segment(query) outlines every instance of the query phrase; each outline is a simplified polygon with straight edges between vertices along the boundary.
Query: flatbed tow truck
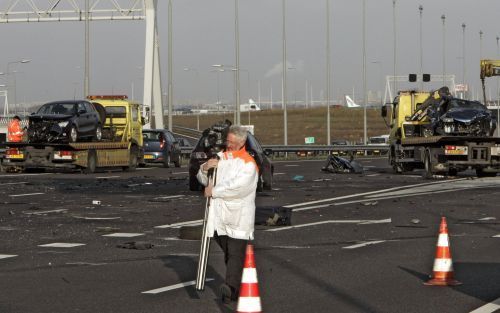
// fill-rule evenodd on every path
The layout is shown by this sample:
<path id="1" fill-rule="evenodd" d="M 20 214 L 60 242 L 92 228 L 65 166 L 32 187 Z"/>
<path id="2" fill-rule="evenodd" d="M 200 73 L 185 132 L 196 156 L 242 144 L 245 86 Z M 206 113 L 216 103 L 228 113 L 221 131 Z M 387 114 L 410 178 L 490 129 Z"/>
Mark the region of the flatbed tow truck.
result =
<path id="1" fill-rule="evenodd" d="M 106 121 L 103 128 L 103 141 L 93 142 L 59 143 L 49 143 L 9 142 L 5 143 L 5 153 L 1 163 L 4 170 L 57 169 L 79 169 L 87 173 L 93 173 L 98 168 L 120 167 L 124 170 L 133 170 L 140 164 L 144 163 L 142 128 L 143 118 L 140 113 L 140 107 L 138 103 L 129 102 L 126 96 L 89 96 L 89 100 L 100 103 L 106 110 Z"/>

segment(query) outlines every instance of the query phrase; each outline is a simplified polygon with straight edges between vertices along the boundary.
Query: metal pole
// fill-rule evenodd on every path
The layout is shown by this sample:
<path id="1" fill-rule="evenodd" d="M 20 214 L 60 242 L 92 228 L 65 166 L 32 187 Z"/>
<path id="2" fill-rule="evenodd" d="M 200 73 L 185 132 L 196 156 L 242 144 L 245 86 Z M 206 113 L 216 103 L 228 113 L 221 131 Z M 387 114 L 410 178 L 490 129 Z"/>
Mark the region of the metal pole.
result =
<path id="1" fill-rule="evenodd" d="M 168 129 L 172 132 L 173 124 L 172 126 L 173 103 L 173 35 L 172 4 L 172 0 L 169 0 L 168 7 L 168 30 L 169 28 L 168 35 Z M 162 117 L 164 112 L 161 112 Z"/>
<path id="2" fill-rule="evenodd" d="M 420 31 L 420 73 L 419 78 L 420 76 L 420 90 L 423 91 L 423 44 L 422 25 L 422 19 L 423 7 L 421 4 L 419 7 L 420 23 L 419 22 Z"/>
<path id="3" fill-rule="evenodd" d="M 498 77 L 497 76 L 497 137 L 500 137 L 498 134 L 500 133 L 499 129 L 500 125 L 500 78 Z M 500 47 L 499 43 L 500 37 L 498 36 L 496 37 L 497 51 L 497 58 L 500 58 Z"/>
<path id="4" fill-rule="evenodd" d="M 327 113 L 327 121 L 326 119 L 327 127 L 327 139 L 326 144 L 329 145 L 331 144 L 331 134 L 330 123 L 331 125 L 330 116 L 330 79 L 331 75 L 330 54 L 330 0 L 326 0 L 326 85 L 326 89 L 327 93 L 326 97 Z"/>
<path id="5" fill-rule="evenodd" d="M 483 31 L 481 30 L 479 31 L 480 47 L 480 60 L 482 59 L 483 55 Z"/>
<path id="6" fill-rule="evenodd" d="M 396 23 L 396 0 L 393 0 L 393 90 L 395 94 L 397 86 L 396 80 L 397 66 L 397 61 L 396 44 L 397 40 Z M 391 103 L 394 99 L 390 99 Z"/>
<path id="7" fill-rule="evenodd" d="M 90 9 L 89 4 L 89 0 L 85 0 L 85 59 L 84 82 L 84 97 L 87 97 L 89 95 L 90 73 L 90 47 L 89 49 L 90 41 L 90 37 L 89 39 L 90 33 L 90 27 L 89 29 L 90 24 L 89 17 L 90 17 L 89 10 Z"/>
<path id="8" fill-rule="evenodd" d="M 282 82 L 282 100 L 284 111 L 283 110 L 284 118 L 284 146 L 288 145 L 287 119 L 287 106 L 286 73 L 287 69 L 286 52 L 286 11 L 285 0 L 282 0 L 282 29 L 283 59 Z"/>
<path id="9" fill-rule="evenodd" d="M 363 95 L 364 99 L 363 116 L 363 134 L 364 138 L 363 140 L 365 146 L 367 143 L 367 94 L 366 87 L 367 89 L 366 78 L 366 21 L 366 15 L 365 11 L 366 4 L 366 0 L 363 0 L 362 14 L 363 18 L 363 22 L 362 26 L 363 28 L 362 32 L 363 38 Z"/>
<path id="10" fill-rule="evenodd" d="M 443 82 L 443 86 L 447 85 L 446 84 L 445 80 L 446 70 L 446 61 L 445 57 L 446 53 L 446 47 L 445 43 L 446 37 L 445 18 L 446 18 L 444 14 L 441 16 L 443 28 L 442 39 L 442 44 L 443 42 L 442 49 L 443 50 L 442 53 L 443 61 L 442 68 Z"/>
<path id="11" fill-rule="evenodd" d="M 463 88 L 462 95 L 462 99 L 465 99 L 466 85 L 466 61 L 465 63 L 466 58 L 465 53 L 466 53 L 465 38 L 465 34 L 466 24 L 464 23 L 462 23 L 463 37 L 463 45 L 462 50 L 463 48 L 462 55 L 462 80 Z"/>
<path id="12" fill-rule="evenodd" d="M 240 71 L 239 48 L 239 28 L 238 5 L 238 0 L 235 0 L 235 42 L 236 64 L 235 78 L 236 86 L 235 85 L 236 92 L 236 122 L 235 120 L 236 125 L 240 125 L 241 124 L 240 117 L 241 110 L 240 105 Z"/>

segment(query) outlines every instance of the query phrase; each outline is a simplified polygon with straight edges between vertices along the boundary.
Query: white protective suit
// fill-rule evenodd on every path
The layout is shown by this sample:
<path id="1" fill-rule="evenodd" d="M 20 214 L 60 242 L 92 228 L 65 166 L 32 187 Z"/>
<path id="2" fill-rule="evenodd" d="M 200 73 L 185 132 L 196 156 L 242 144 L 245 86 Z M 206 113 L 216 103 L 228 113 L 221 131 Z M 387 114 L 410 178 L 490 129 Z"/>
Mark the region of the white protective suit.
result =
<path id="1" fill-rule="evenodd" d="M 207 224 L 207 235 L 213 238 L 215 230 L 219 236 L 226 235 L 232 238 L 247 240 L 253 240 L 255 213 L 255 204 L 256 190 L 258 179 L 258 169 L 254 159 L 248 153 L 244 147 L 237 151 L 218 153 L 220 159 L 217 166 L 216 183 L 212 191 L 212 200 L 211 198 Z M 196 176 L 202 185 L 207 186 L 209 183 L 207 173 L 202 170 L 203 164 Z"/>

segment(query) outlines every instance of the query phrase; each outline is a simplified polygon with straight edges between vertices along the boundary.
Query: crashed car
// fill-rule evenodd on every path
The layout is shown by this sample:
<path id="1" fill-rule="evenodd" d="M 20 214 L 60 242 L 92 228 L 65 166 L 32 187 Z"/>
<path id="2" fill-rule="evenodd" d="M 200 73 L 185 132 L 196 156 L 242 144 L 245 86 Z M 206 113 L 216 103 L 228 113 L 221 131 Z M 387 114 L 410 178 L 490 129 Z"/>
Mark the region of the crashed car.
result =
<path id="1" fill-rule="evenodd" d="M 425 127 L 424 136 L 431 136 L 435 135 L 442 136 L 480 136 L 478 137 L 492 136 L 497 126 L 496 121 L 491 112 L 484 105 L 479 102 L 460 99 L 450 97 L 436 106 L 429 106 L 427 113 L 429 120 L 429 124 Z"/>
<path id="2" fill-rule="evenodd" d="M 329 155 L 324 166 L 320 169 L 325 172 L 336 173 L 363 173 L 363 166 L 359 163 L 355 161 L 351 155 L 350 160 L 340 157 L 333 155 Z"/>
<path id="3" fill-rule="evenodd" d="M 79 101 L 72 100 L 70 101 L 59 101 L 47 103 L 38 109 L 38 111 L 29 116 L 28 132 L 28 141 L 32 143 L 61 143 L 85 141 L 90 141 L 94 140 L 99 141 L 102 139 L 102 121 L 105 121 L 106 114 L 104 109 L 101 105 L 83 100 Z"/>

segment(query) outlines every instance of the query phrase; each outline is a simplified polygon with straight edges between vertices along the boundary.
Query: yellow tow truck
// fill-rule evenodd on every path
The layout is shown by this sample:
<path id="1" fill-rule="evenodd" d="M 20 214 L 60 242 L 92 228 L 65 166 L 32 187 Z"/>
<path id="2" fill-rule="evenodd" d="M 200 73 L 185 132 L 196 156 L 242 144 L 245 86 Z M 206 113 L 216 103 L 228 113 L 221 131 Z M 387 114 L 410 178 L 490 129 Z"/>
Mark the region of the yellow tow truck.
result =
<path id="1" fill-rule="evenodd" d="M 410 90 L 400 92 L 391 105 L 390 115 L 386 106 L 382 107 L 382 115 L 385 119 L 389 114 L 390 128 L 388 161 L 396 173 L 411 171 L 415 168 L 423 168 L 427 177 L 437 174 L 454 176 L 460 171 L 468 169 L 474 169 L 478 177 L 495 176 L 500 172 L 500 138 L 491 136 L 497 123 L 493 120 L 489 121 L 490 125 L 480 125 L 486 131 L 466 133 L 474 126 L 472 122 L 464 122 L 457 127 L 452 120 L 441 113 L 440 108 L 454 102 L 459 102 L 464 106 L 483 106 L 477 102 L 452 98 L 446 87 L 430 92 Z M 500 76 L 500 61 L 481 60 L 481 78 L 484 90 L 484 77 Z M 427 113 L 429 108 L 434 108 L 438 119 L 443 120 L 439 135 Z"/>
<path id="2" fill-rule="evenodd" d="M 128 100 L 127 96 L 89 96 L 88 100 L 101 105 L 106 111 L 105 123 L 102 128 L 102 140 L 94 142 L 56 143 L 48 143 L 10 142 L 6 143 L 6 148 L 2 164 L 4 169 L 14 168 L 23 170 L 40 168 L 45 169 L 80 169 L 85 172 L 92 173 L 98 168 L 120 167 L 124 170 L 134 170 L 140 164 L 144 163 L 142 127 L 144 122 L 141 113 L 141 108 L 139 104 Z"/>

